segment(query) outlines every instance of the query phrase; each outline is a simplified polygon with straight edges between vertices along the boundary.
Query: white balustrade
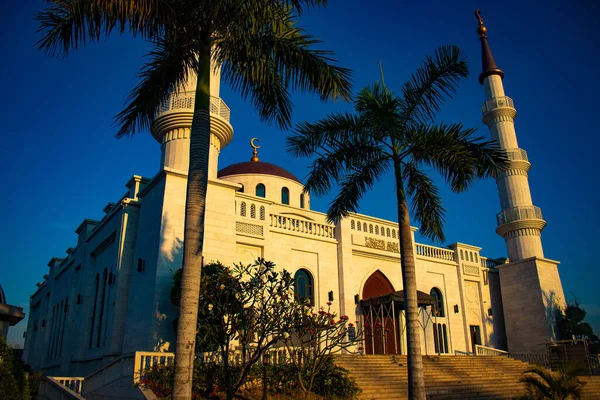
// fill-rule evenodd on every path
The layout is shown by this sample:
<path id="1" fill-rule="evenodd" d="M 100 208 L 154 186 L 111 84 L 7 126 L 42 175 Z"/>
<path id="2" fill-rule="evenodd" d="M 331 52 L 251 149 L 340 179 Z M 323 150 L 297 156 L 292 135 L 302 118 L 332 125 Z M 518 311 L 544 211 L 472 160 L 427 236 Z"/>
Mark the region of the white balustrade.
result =
<path id="1" fill-rule="evenodd" d="M 475 354 L 478 356 L 507 356 L 510 354 L 506 351 L 505 351 L 485 346 L 479 345 L 475 345 Z"/>
<path id="2" fill-rule="evenodd" d="M 82 389 L 82 384 L 85 378 L 81 377 L 51 377 L 51 378 L 78 394 L 81 395 Z"/>
<path id="3" fill-rule="evenodd" d="M 167 100 L 158 107 L 157 116 L 172 110 L 188 110 L 192 111 L 194 108 L 196 92 L 188 91 L 190 92 L 180 92 L 176 94 L 172 94 Z M 215 114 L 229 122 L 230 118 L 230 109 L 220 97 L 210 96 L 209 108 L 210 114 Z"/>
<path id="4" fill-rule="evenodd" d="M 296 218 L 274 214 L 270 214 L 270 227 L 281 229 L 308 235 L 335 239 L 335 227 L 332 225 L 321 224 L 316 222 L 298 219 Z"/>
<path id="5" fill-rule="evenodd" d="M 139 382 L 139 381 L 143 375 L 144 371 L 158 365 L 165 366 L 173 364 L 175 356 L 174 353 L 160 352 L 135 352 L 134 358 L 135 360 L 133 366 L 133 379 L 135 383 Z"/>
<path id="6" fill-rule="evenodd" d="M 434 258 L 449 261 L 454 261 L 454 251 L 448 249 L 416 243 L 415 245 L 416 249 L 416 255 L 418 256 Z"/>
<path id="7" fill-rule="evenodd" d="M 497 222 L 499 226 L 515 221 L 530 219 L 543 219 L 542 212 L 540 208 L 536 206 L 519 206 L 504 210 L 497 214 Z"/>
<path id="8" fill-rule="evenodd" d="M 485 114 L 496 109 L 501 108 L 514 108 L 514 102 L 510 97 L 506 96 L 496 97 L 491 99 L 484 102 L 481 108 L 483 114 Z"/>

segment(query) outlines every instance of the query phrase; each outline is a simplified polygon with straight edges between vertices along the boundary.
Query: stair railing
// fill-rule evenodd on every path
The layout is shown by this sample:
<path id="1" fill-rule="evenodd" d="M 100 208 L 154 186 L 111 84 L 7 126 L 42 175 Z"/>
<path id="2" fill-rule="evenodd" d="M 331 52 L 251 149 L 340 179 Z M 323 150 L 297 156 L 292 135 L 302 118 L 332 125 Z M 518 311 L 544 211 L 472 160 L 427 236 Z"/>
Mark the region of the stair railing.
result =
<path id="1" fill-rule="evenodd" d="M 475 352 L 476 356 L 509 356 L 509 352 L 501 350 L 490 347 L 479 345 L 475 345 Z"/>

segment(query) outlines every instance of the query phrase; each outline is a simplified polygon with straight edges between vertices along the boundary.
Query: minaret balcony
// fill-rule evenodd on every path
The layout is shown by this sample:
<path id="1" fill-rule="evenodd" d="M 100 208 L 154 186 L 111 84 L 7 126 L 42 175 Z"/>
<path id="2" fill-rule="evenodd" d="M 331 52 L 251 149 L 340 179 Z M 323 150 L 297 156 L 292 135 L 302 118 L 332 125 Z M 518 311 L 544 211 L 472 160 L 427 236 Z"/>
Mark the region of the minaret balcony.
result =
<path id="1" fill-rule="evenodd" d="M 193 111 L 195 102 L 195 97 L 196 93 L 192 91 L 187 92 L 181 92 L 170 96 L 168 100 L 164 102 L 159 106 L 156 117 L 157 118 L 168 112 L 175 111 Z M 210 101 L 209 105 L 210 113 L 219 116 L 229 123 L 230 119 L 230 109 L 220 97 L 210 96 Z"/>
<path id="2" fill-rule="evenodd" d="M 194 111 L 195 98 L 196 92 L 192 91 L 186 91 L 184 92 L 174 93 L 158 107 L 152 129 L 152 135 L 159 143 L 163 143 L 165 135 L 170 131 L 181 128 L 187 129 L 191 128 Z M 221 148 L 227 145 L 233 139 L 233 129 L 230 123 L 230 110 L 226 103 L 219 97 L 215 96 L 210 96 L 209 103 L 209 107 L 211 127 L 211 134 L 215 135 L 220 141 Z"/>
<path id="3" fill-rule="evenodd" d="M 543 220 L 542 212 L 540 208 L 536 206 L 520 206 L 503 210 L 503 211 L 497 214 L 497 221 L 499 226 L 515 221 L 530 219 L 536 219 Z"/>
<path id="4" fill-rule="evenodd" d="M 526 229 L 532 229 L 538 231 L 542 231 L 547 222 L 543 220 L 541 208 L 534 206 L 520 206 L 507 209 L 504 210 L 497 215 L 498 228 L 495 230 L 498 234 L 504 237 L 511 232 Z"/>
<path id="5" fill-rule="evenodd" d="M 514 102 L 510 97 L 506 96 L 502 96 L 500 97 L 496 97 L 488 100 L 484 102 L 481 108 L 484 115 L 490 112 L 500 108 L 510 108 L 514 109 Z"/>

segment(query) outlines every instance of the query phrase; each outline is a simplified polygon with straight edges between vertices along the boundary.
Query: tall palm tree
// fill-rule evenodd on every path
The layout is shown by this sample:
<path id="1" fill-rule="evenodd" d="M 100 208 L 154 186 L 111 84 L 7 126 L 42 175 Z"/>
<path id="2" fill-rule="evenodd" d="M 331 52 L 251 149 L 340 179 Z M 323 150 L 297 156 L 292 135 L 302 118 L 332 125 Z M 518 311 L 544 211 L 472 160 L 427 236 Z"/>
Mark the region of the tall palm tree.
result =
<path id="1" fill-rule="evenodd" d="M 38 44 L 40 49 L 52 55 L 67 55 L 70 50 L 97 41 L 115 31 L 140 36 L 150 42 L 149 61 L 139 70 L 140 83 L 130 92 L 129 103 L 116 118 L 118 137 L 134 134 L 149 128 L 160 104 L 181 87 L 190 72 L 198 75 L 190 142 L 190 157 L 187 190 L 180 313 L 177 335 L 174 399 L 191 399 L 191 389 L 204 231 L 205 200 L 207 185 L 210 121 L 209 107 L 211 64 L 222 68 L 222 78 L 245 98 L 249 98 L 263 121 L 278 123 L 281 128 L 289 126 L 293 107 L 288 90 L 299 89 L 314 93 L 324 99 L 350 96 L 350 71 L 334 65 L 331 52 L 312 48 L 320 42 L 294 24 L 305 9 L 326 4 L 326 0 L 127 0 L 47 0 L 48 6 L 38 14 L 42 36 Z"/>
<path id="2" fill-rule="evenodd" d="M 327 212 L 329 222 L 335 222 L 358 209 L 360 199 L 387 171 L 392 170 L 395 178 L 401 262 L 406 314 L 409 385 L 409 398 L 414 399 L 425 399 L 423 370 L 418 325 L 417 287 L 415 272 L 415 257 L 411 232 L 408 202 L 411 201 L 414 218 L 421 224 L 421 233 L 428 237 L 443 241 L 444 211 L 438 189 L 423 168 L 430 168 L 439 172 L 455 192 L 465 191 L 476 178 L 491 176 L 499 168 L 503 168 L 508 160 L 494 143 L 473 137 L 474 129 L 464 127 L 459 123 L 453 124 L 435 123 L 434 118 L 445 100 L 455 92 L 460 80 L 469 74 L 466 59 L 457 46 L 441 46 L 435 52 L 434 57 L 428 57 L 401 89 L 402 97 L 396 97 L 383 83 L 376 83 L 361 90 L 354 101 L 354 113 L 334 113 L 315 123 L 302 122 L 296 127 L 293 135 L 288 138 L 288 151 L 297 156 L 316 157 L 304 189 L 318 195 L 327 193 L 336 182 L 340 187 Z"/>
<path id="3" fill-rule="evenodd" d="M 519 400 L 559 400 L 580 399 L 585 383 L 581 382 L 577 376 L 582 371 L 577 364 L 570 364 L 563 367 L 556 372 L 553 372 L 541 366 L 536 365 L 526 370 L 520 381 L 526 385 L 526 394 L 517 398 Z"/>

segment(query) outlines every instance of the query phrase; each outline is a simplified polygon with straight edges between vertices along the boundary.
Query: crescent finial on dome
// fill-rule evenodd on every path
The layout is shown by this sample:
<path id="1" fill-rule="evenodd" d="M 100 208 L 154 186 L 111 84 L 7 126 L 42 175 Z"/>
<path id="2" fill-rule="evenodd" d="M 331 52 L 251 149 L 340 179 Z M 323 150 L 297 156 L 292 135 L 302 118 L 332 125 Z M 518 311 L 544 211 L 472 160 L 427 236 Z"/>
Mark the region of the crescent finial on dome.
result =
<path id="1" fill-rule="evenodd" d="M 255 142 L 260 140 L 257 138 L 252 138 L 250 141 L 250 145 L 253 149 L 253 155 L 250 161 L 253 162 L 259 162 L 258 153 L 257 149 L 261 147 L 260 145 L 256 145 Z"/>

